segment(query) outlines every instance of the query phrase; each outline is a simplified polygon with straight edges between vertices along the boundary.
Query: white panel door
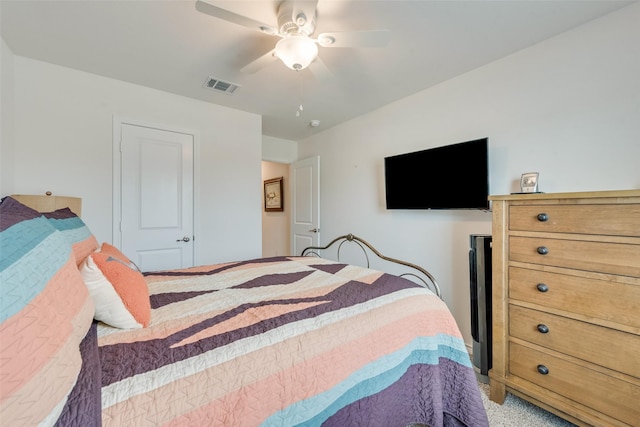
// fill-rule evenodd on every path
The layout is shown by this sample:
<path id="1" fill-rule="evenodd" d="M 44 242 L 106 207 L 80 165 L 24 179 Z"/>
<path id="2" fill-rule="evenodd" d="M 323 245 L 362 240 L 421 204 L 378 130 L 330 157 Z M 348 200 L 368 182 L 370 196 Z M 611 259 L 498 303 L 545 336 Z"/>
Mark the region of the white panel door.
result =
<path id="1" fill-rule="evenodd" d="M 320 242 L 320 171 L 319 156 L 308 158 L 291 164 L 290 173 L 290 177 L 292 197 L 292 212 L 291 241 L 292 255 L 299 256 L 306 247 L 311 246 L 319 246 Z"/>
<path id="2" fill-rule="evenodd" d="M 194 139 L 193 135 L 149 127 L 122 123 L 121 131 L 121 250 L 144 271 L 162 270 L 188 267 L 193 266 L 194 259 L 193 202 L 193 161 Z"/>

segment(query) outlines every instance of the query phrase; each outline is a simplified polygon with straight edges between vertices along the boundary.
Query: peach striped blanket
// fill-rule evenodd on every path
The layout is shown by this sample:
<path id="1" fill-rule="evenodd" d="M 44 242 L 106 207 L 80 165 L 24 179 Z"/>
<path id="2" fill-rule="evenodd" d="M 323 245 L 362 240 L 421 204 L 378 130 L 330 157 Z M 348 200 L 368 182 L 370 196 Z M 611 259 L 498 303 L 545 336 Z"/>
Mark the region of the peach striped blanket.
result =
<path id="1" fill-rule="evenodd" d="M 475 376 L 458 327 L 445 304 L 431 292 L 411 281 L 373 270 L 312 257 L 278 257 L 145 274 L 151 294 L 152 316 L 149 328 L 130 330 L 115 329 L 100 323 L 97 329 L 102 384 L 101 393 L 103 426 L 186 426 L 405 426 L 418 423 L 434 426 L 488 426 Z"/>

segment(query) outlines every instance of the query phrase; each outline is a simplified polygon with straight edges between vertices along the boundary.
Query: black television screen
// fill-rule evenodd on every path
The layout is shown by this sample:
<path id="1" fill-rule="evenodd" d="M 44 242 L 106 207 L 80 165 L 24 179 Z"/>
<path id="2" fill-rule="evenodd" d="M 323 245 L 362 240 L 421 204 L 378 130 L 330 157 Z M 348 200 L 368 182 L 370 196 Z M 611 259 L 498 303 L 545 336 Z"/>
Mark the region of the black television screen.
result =
<path id="1" fill-rule="evenodd" d="M 384 158 L 386 202 L 387 209 L 472 209 L 489 210 L 488 138 L 474 140 Z"/>

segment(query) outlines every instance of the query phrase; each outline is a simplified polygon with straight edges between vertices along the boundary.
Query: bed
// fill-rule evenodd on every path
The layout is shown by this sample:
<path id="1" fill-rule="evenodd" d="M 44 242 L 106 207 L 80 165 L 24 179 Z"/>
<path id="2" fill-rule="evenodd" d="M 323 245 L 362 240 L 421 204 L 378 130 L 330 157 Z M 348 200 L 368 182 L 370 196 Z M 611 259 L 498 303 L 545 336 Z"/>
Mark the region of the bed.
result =
<path id="1" fill-rule="evenodd" d="M 429 288 L 403 277 L 315 256 L 277 257 L 237 261 L 178 270 L 140 273 L 125 255 L 107 243 L 99 244 L 79 216 L 66 207 L 43 214 L 7 196 L 0 204 L 0 278 L 2 282 L 2 315 L 0 329 L 0 425 L 119 426 L 400 426 L 488 426 L 487 418 L 469 356 L 458 328 L 445 303 Z"/>

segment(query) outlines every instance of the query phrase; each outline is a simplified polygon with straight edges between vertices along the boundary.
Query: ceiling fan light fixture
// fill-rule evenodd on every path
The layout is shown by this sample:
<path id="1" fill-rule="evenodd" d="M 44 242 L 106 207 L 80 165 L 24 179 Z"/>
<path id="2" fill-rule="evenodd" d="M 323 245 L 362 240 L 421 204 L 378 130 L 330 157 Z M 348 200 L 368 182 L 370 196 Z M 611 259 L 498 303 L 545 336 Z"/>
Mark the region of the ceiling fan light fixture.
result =
<path id="1" fill-rule="evenodd" d="M 315 42 L 307 36 L 298 34 L 292 34 L 281 39 L 276 45 L 275 50 L 276 54 L 288 68 L 298 71 L 304 69 L 310 65 L 313 60 L 318 56 L 318 48 Z"/>

